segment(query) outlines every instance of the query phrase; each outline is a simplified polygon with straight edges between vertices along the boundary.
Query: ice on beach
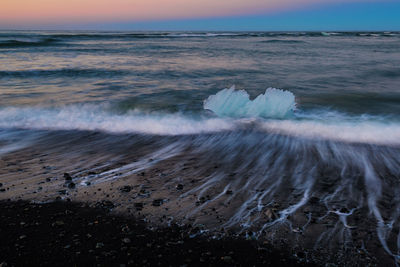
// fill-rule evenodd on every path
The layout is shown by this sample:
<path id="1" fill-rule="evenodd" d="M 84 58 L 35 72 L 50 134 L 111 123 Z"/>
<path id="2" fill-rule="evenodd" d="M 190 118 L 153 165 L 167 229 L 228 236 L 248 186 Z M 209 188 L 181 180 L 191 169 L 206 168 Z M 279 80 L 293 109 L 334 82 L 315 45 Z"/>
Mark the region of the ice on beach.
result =
<path id="1" fill-rule="evenodd" d="M 265 93 L 257 96 L 254 100 L 250 100 L 249 94 L 244 90 L 235 90 L 234 86 L 230 87 L 232 88 L 220 90 L 217 94 L 209 96 L 204 102 L 204 109 L 213 111 L 216 115 L 226 117 L 258 117 L 282 119 L 290 117 L 293 113 L 296 107 L 295 98 L 294 94 L 289 91 L 272 88 L 268 88 Z"/>

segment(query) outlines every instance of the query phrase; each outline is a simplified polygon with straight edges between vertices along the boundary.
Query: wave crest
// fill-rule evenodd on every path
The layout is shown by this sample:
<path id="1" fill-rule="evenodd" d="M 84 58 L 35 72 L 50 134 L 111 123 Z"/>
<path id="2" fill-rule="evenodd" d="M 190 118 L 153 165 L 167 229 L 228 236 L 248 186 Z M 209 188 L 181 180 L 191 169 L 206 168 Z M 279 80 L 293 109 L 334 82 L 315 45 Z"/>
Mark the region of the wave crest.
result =
<path id="1" fill-rule="evenodd" d="M 295 95 L 289 91 L 272 88 L 268 88 L 265 93 L 257 96 L 254 100 L 250 100 L 249 95 L 245 90 L 236 91 L 234 86 L 230 87 L 232 88 L 220 90 L 217 94 L 209 96 L 204 102 L 204 109 L 213 111 L 216 115 L 224 117 L 258 117 L 282 119 L 293 116 L 293 112 L 296 108 Z"/>

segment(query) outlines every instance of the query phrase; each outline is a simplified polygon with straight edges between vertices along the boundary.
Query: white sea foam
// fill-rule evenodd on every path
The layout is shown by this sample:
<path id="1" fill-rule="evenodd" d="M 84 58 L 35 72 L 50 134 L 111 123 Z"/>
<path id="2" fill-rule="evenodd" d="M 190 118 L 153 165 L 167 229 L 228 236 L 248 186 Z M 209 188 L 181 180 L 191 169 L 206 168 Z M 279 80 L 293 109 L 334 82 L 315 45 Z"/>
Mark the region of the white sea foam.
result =
<path id="1" fill-rule="evenodd" d="M 148 114 L 136 111 L 133 111 L 126 114 L 114 114 L 107 112 L 99 106 L 87 105 L 75 105 L 57 109 L 33 107 L 26 107 L 22 108 L 12 107 L 4 108 L 0 109 L 0 128 L 7 128 L 39 129 L 56 130 L 81 130 L 102 131 L 114 133 L 138 133 L 162 135 L 173 135 L 196 134 L 229 130 L 233 128 L 233 122 L 231 121 L 219 118 L 210 118 L 196 119 L 178 114 Z"/>
<path id="2" fill-rule="evenodd" d="M 388 145 L 400 145 L 400 124 L 394 122 L 364 121 L 340 121 L 315 121 L 293 120 L 269 120 L 271 121 L 263 122 L 261 127 L 267 131 L 276 133 L 312 139 L 323 139 L 348 142 L 364 143 Z"/>
<path id="3" fill-rule="evenodd" d="M 245 90 L 235 90 L 234 85 L 229 89 L 224 89 L 218 92 L 217 94 L 209 96 L 204 102 L 204 108 L 213 111 L 217 116 L 232 117 L 258 117 L 283 119 L 292 116 L 296 107 L 295 98 L 292 92 L 273 88 L 268 88 L 265 93 L 257 96 L 254 100 L 250 100 L 249 95 Z"/>
<path id="4" fill-rule="evenodd" d="M 244 91 L 235 91 L 233 87 L 221 91 L 207 98 L 204 102 L 204 108 L 211 110 L 220 117 L 192 116 L 176 113 L 172 114 L 146 113 L 136 110 L 121 114 L 111 113 L 108 105 L 73 105 L 55 108 L 33 107 L 5 107 L 0 109 L 0 128 L 14 128 L 48 130 L 79 130 L 100 131 L 114 133 L 134 133 L 164 135 L 178 135 L 211 133 L 223 131 L 234 131 L 244 129 L 249 129 L 303 138 L 388 145 L 400 145 L 400 121 L 380 116 L 369 116 L 365 115 L 353 116 L 344 113 L 322 110 L 317 110 L 305 112 L 300 111 L 294 112 L 295 106 L 294 95 L 290 92 L 277 89 L 267 89 L 265 93 L 260 95 L 253 100 L 249 100 L 249 95 Z"/>

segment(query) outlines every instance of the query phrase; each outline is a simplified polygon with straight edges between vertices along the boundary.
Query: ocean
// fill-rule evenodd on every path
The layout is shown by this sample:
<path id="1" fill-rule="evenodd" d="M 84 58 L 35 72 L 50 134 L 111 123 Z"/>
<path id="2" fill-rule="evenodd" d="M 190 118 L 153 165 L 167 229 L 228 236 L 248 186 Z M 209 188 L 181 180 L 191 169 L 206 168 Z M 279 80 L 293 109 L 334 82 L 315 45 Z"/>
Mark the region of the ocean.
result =
<path id="1" fill-rule="evenodd" d="M 125 181 L 130 177 L 150 175 L 148 186 L 163 193 L 159 195 L 171 209 L 166 212 L 179 222 L 194 220 L 204 225 L 206 232 L 224 227 L 253 232 L 256 237 L 286 235 L 281 229 L 310 236 L 314 248 L 338 239 L 343 243 L 353 242 L 361 246 L 360 240 L 354 241 L 354 232 L 373 231 L 370 250 L 378 243 L 386 255 L 398 257 L 400 202 L 400 32 L 114 32 L 72 31 L 0 31 L 0 159 L 5 167 L 9 159 L 18 157 L 21 171 L 2 168 L 0 179 L 5 184 L 21 179 L 27 183 L 36 177 L 57 177 L 68 171 L 76 180 L 77 190 L 90 186 Z M 53 185 L 41 193 L 32 186 L 24 190 L 10 188 L 9 197 L 48 200 L 59 194 Z M 142 180 L 137 198 L 152 203 Z M 39 159 L 52 162 L 42 168 L 30 166 Z M 220 211 L 218 219 L 204 214 L 208 208 Z M 71 192 L 61 198 L 86 199 Z M 174 201 L 181 203 L 179 209 L 172 207 Z M 327 229 L 318 226 L 331 224 Z"/>

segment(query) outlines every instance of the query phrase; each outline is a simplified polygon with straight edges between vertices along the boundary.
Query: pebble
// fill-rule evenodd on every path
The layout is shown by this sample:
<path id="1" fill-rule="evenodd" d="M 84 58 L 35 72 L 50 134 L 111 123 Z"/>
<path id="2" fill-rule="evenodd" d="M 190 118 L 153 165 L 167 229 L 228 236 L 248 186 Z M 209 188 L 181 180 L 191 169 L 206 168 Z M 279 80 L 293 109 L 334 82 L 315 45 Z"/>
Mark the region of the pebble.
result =
<path id="1" fill-rule="evenodd" d="M 132 187 L 128 185 L 121 187 L 120 190 L 122 192 L 128 193 L 129 192 L 132 190 Z"/>
<path id="2" fill-rule="evenodd" d="M 127 244 L 131 243 L 131 240 L 128 238 L 124 238 L 122 239 L 123 243 Z"/>
<path id="3" fill-rule="evenodd" d="M 183 190 L 183 185 L 182 184 L 178 184 L 176 187 L 177 190 Z"/>
<path id="4" fill-rule="evenodd" d="M 72 178 L 69 173 L 64 173 L 64 177 L 66 181 L 71 181 L 72 179 Z"/>

